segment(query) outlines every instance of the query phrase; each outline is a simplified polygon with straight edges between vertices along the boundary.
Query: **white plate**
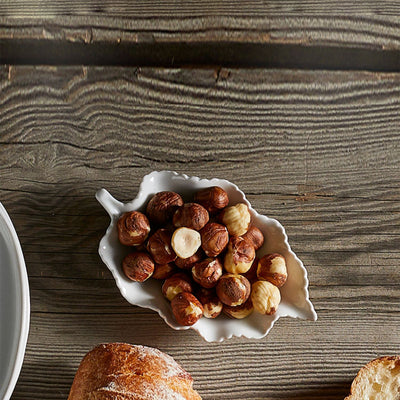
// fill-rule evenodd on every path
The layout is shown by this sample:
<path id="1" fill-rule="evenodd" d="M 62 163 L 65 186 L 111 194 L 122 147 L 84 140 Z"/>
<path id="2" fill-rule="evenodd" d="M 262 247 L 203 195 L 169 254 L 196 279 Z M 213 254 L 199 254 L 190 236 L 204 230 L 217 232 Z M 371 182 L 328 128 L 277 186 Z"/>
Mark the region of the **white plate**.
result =
<path id="1" fill-rule="evenodd" d="M 11 396 L 18 378 L 22 366 L 29 329 L 30 311 L 29 291 L 28 280 L 24 259 L 20 244 L 16 233 L 12 223 L 4 207 L 0 204 L 0 399 L 4 400 L 8 400 Z"/>
<path id="2" fill-rule="evenodd" d="M 284 228 L 278 221 L 257 213 L 246 199 L 244 193 L 235 185 L 226 180 L 218 179 L 207 180 L 180 174 L 170 171 L 155 171 L 144 177 L 136 198 L 128 203 L 124 204 L 116 200 L 103 188 L 96 193 L 96 198 L 103 206 L 111 217 L 111 222 L 104 237 L 100 240 L 99 253 L 103 261 L 111 271 L 124 298 L 132 304 L 157 311 L 169 326 L 177 330 L 194 329 L 207 341 L 220 341 L 233 337 L 261 338 L 266 336 L 278 318 L 286 316 L 311 320 L 316 320 L 317 316 L 308 295 L 308 285 L 307 272 L 301 261 L 290 248 Z M 161 294 L 161 282 L 151 279 L 141 283 L 133 282 L 126 278 L 121 267 L 122 259 L 129 252 L 129 248 L 119 243 L 116 225 L 119 217 L 122 213 L 133 210 L 144 210 L 147 203 L 152 195 L 160 191 L 174 191 L 182 195 L 184 201 L 190 201 L 194 192 L 201 188 L 210 186 L 219 186 L 226 190 L 232 205 L 242 201 L 249 205 L 252 216 L 252 223 L 264 233 L 266 240 L 262 248 L 258 250 L 257 254 L 261 255 L 274 252 L 281 253 L 286 259 L 288 271 L 288 280 L 281 289 L 282 301 L 276 314 L 272 316 L 261 315 L 255 312 L 243 320 L 230 319 L 222 315 L 213 320 L 202 318 L 191 327 L 180 326 L 175 321 L 169 303 Z"/>

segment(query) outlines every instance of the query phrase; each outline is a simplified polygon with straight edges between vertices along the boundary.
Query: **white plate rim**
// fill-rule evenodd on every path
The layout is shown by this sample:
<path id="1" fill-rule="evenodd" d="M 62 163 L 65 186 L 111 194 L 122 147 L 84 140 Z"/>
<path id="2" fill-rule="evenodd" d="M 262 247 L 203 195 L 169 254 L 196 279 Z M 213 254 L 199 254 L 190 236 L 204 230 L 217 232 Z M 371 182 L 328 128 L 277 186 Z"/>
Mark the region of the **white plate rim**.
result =
<path id="1" fill-rule="evenodd" d="M 2 400 L 9 400 L 13 392 L 21 371 L 24 358 L 29 331 L 30 317 L 30 305 L 29 284 L 25 261 L 20 243 L 14 226 L 6 210 L 0 201 L 0 223 L 4 222 L 5 225 L 12 239 L 12 249 L 10 249 L 17 260 L 19 280 L 19 293 L 21 301 L 21 314 L 19 330 L 20 333 L 11 372 L 9 375 L 8 383 L 6 383 L 6 388 Z"/>

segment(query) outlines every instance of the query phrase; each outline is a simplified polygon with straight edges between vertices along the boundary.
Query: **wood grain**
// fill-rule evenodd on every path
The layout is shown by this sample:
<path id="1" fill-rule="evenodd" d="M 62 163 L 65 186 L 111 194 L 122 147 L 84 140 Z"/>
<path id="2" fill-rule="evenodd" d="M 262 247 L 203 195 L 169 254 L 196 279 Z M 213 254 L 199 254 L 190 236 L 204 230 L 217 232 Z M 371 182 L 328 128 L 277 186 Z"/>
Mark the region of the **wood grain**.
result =
<path id="1" fill-rule="evenodd" d="M 121 17 L 131 17 L 137 15 L 148 18 L 156 15 L 170 17 L 174 16 L 178 17 L 200 15 L 224 15 L 228 14 L 236 16 L 247 15 L 279 15 L 284 13 L 288 15 L 298 15 L 302 13 L 307 13 L 316 15 L 324 13 L 329 14 L 342 13 L 368 15 L 373 14 L 386 16 L 391 15 L 396 16 L 399 11 L 399 4 L 395 1 L 382 0 L 378 1 L 345 0 L 341 2 L 330 2 L 303 0 L 299 1 L 291 0 L 287 1 L 283 4 L 276 0 L 267 3 L 257 0 L 250 0 L 239 4 L 231 0 L 222 0 L 217 3 L 210 0 L 181 2 L 173 0 L 151 1 L 145 3 L 141 2 L 124 0 L 106 0 L 101 2 L 97 0 L 77 0 L 53 2 L 49 0 L 36 1 L 32 0 L 16 0 L 11 3 L 7 2 L 2 3 L 0 8 L 1 14 L 17 17 L 28 16 L 46 16 L 79 14 L 86 15 L 102 14 Z"/>
<path id="2" fill-rule="evenodd" d="M 381 49 L 398 49 L 400 36 L 398 15 L 399 9 L 391 15 L 353 13 L 347 14 L 339 9 L 330 15 L 328 11 L 319 12 L 289 13 L 282 12 L 271 13 L 266 10 L 262 13 L 253 12 L 249 14 L 242 10 L 231 15 L 229 10 L 214 15 L 194 14 L 183 16 L 175 8 L 168 17 L 155 13 L 149 15 L 143 14 L 140 10 L 129 17 L 103 13 L 98 14 L 53 16 L 44 19 L 41 13 L 34 18 L 30 15 L 22 14 L 22 17 L 14 18 L 4 16 L 4 12 L 0 13 L 1 34 L 0 38 L 62 40 L 70 42 L 92 43 L 102 41 L 118 43 L 143 43 L 183 41 L 188 42 L 206 42 L 213 41 L 257 43 L 286 43 L 308 45 L 338 45 Z"/>
<path id="3" fill-rule="evenodd" d="M 398 179 L 400 160 L 400 74 L 277 70 L 148 69 L 85 67 L 4 67 L 0 71 L 1 106 L 0 111 L 0 198 L 14 222 L 25 255 L 31 287 L 32 321 L 25 362 L 12 400 L 41 399 L 65 399 L 80 360 L 90 348 L 100 342 L 121 341 L 155 346 L 175 357 L 194 376 L 195 385 L 204 399 L 343 399 L 359 367 L 376 356 L 399 353 L 400 343 L 400 268 L 400 184 Z M 108 224 L 108 217 L 93 196 L 103 186 L 122 202 L 135 198 L 142 176 L 152 170 L 170 169 L 202 177 L 223 177 L 239 185 L 259 212 L 278 219 L 286 228 L 291 245 L 307 266 L 310 282 L 310 295 L 320 319 L 316 323 L 282 318 L 263 340 L 232 339 L 219 344 L 206 343 L 192 331 L 174 332 L 153 312 L 131 306 L 121 297 L 109 272 L 97 254 L 98 243 Z"/>
<path id="4" fill-rule="evenodd" d="M 123 0 L 102 2 L 74 0 L 70 2 L 33 1 L 22 0 L 0 3 L 0 39 L 43 39 L 49 41 L 79 42 L 87 44 L 101 42 L 120 44 L 129 43 L 163 43 L 168 42 L 191 43 L 205 42 L 298 44 L 312 46 L 334 46 L 375 49 L 380 50 L 399 49 L 400 37 L 399 22 L 400 4 L 395 1 L 344 1 L 328 2 L 311 0 L 282 2 L 277 0 L 265 2 L 256 0 L 243 2 L 225 0 L 217 3 L 209 1 L 151 1 L 143 2 Z"/>

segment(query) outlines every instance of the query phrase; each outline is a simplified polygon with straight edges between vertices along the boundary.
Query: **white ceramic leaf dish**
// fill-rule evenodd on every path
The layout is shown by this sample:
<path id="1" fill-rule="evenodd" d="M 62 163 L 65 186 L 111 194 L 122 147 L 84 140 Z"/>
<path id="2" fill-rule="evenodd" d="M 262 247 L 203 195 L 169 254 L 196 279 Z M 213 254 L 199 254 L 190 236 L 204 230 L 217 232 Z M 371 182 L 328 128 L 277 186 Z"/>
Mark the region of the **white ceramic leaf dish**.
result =
<path id="1" fill-rule="evenodd" d="M 2 204 L 0 202 L 0 399 L 5 400 L 10 399 L 16 383 L 18 379 L 23 362 L 28 335 L 30 318 L 30 308 L 29 287 L 27 273 L 24 258 L 17 234 L 11 220 Z"/>
<path id="2" fill-rule="evenodd" d="M 257 339 L 265 337 L 278 319 L 287 316 L 315 321 L 318 317 L 309 298 L 307 272 L 302 262 L 291 249 L 283 226 L 276 220 L 259 214 L 253 209 L 243 193 L 235 184 L 223 179 L 201 179 L 197 177 L 191 177 L 171 171 L 154 171 L 143 178 L 136 198 L 126 204 L 116 200 L 106 189 L 100 189 L 96 194 L 96 198 L 109 214 L 111 221 L 106 233 L 99 243 L 99 255 L 111 272 L 122 295 L 129 303 L 156 311 L 170 327 L 176 330 L 194 329 L 208 342 L 218 342 L 234 337 L 242 337 Z M 117 229 L 117 221 L 124 212 L 135 210 L 144 211 L 148 201 L 156 193 L 162 191 L 173 191 L 179 193 L 185 202 L 191 201 L 194 193 L 198 190 L 209 186 L 221 186 L 228 194 L 231 205 L 243 202 L 248 205 L 252 216 L 252 224 L 256 226 L 263 232 L 266 239 L 264 245 L 256 253 L 261 256 L 265 254 L 276 252 L 282 254 L 286 260 L 288 272 L 288 278 L 284 286 L 280 288 L 282 300 L 277 312 L 273 316 L 262 315 L 255 312 L 245 319 L 231 319 L 223 315 L 215 319 L 202 318 L 190 327 L 178 325 L 173 316 L 169 302 L 161 295 L 161 288 L 162 282 L 152 279 L 139 283 L 130 281 L 124 274 L 121 265 L 124 257 L 131 249 L 119 243 Z"/>

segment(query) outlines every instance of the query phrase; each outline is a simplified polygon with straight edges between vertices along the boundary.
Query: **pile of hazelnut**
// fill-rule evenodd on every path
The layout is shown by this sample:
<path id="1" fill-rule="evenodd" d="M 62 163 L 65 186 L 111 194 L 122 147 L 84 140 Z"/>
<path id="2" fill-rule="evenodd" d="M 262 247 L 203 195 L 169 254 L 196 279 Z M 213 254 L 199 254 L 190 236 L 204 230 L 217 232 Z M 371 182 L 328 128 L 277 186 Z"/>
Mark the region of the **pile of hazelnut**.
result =
<path id="1" fill-rule="evenodd" d="M 194 202 L 184 203 L 180 195 L 174 192 L 166 191 L 156 193 L 148 202 L 145 213 L 137 211 L 127 212 L 120 217 L 117 224 L 119 239 L 123 245 L 133 246 L 133 251 L 123 259 L 122 266 L 125 275 L 132 281 L 143 282 L 149 278 L 164 280 L 161 293 L 170 301 L 174 316 L 178 324 L 186 326 L 194 325 L 201 317 L 216 318 L 222 312 L 230 317 L 239 319 L 247 317 L 254 310 L 262 314 L 275 314 L 281 299 L 279 288 L 287 281 L 287 271 L 285 259 L 282 255 L 275 253 L 257 257 L 256 252 L 264 243 L 263 233 L 256 227 L 251 225 L 251 216 L 247 205 L 241 202 L 230 207 L 227 193 L 220 187 L 214 186 L 199 190 L 194 195 Z"/>

